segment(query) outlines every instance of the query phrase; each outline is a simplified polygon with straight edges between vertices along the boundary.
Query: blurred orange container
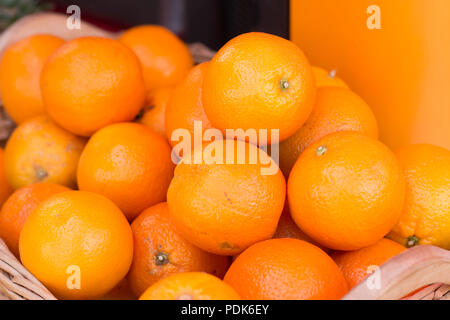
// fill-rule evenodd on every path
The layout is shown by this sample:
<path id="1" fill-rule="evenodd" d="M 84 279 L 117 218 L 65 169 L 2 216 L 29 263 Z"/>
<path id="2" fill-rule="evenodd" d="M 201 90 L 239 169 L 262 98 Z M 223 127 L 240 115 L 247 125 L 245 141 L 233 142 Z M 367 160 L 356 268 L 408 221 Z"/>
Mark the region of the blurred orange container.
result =
<path id="1" fill-rule="evenodd" d="M 372 106 L 380 126 L 380 139 L 391 147 L 395 148 L 410 143 L 430 143 L 450 149 L 450 0 L 444 0 L 324 0 L 318 1 L 290 0 L 291 39 L 305 51 L 312 64 L 329 69 L 337 69 L 339 77 L 343 79 Z"/>

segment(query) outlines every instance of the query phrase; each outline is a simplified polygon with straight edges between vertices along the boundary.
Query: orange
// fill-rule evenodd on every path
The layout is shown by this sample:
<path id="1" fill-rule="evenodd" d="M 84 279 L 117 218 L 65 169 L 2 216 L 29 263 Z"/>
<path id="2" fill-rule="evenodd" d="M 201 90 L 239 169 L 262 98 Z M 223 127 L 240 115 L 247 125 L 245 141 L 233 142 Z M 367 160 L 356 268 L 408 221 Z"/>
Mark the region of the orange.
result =
<path id="1" fill-rule="evenodd" d="M 126 30 L 118 39 L 131 49 L 138 57 L 141 63 L 146 87 L 149 91 L 159 87 L 174 85 L 181 81 L 193 65 L 193 59 L 188 48 L 177 36 L 167 29 L 161 26 L 151 25 L 142 25 Z"/>
<path id="2" fill-rule="evenodd" d="M 0 63 L 0 92 L 4 108 L 16 123 L 21 123 L 28 119 L 45 113 L 39 81 L 43 66 L 53 52 L 64 43 L 64 40 L 52 35 L 35 35 L 26 38 L 15 43 L 7 48 L 4 53 Z"/>
<path id="3" fill-rule="evenodd" d="M 8 141 L 5 150 L 5 164 L 6 176 L 11 186 L 15 189 L 37 182 L 45 182 L 61 184 L 72 188 L 76 186 L 76 169 L 80 155 L 85 144 L 85 140 L 70 133 L 55 124 L 45 116 L 39 116 L 28 120 L 18 126 L 14 131 Z"/>
<path id="4" fill-rule="evenodd" d="M 108 292 L 122 280 L 128 271 L 132 260 L 133 252 L 133 241 L 131 229 L 125 217 L 116 205 L 108 199 L 100 195 L 82 191 L 69 191 L 53 195 L 39 205 L 29 216 L 22 230 L 19 241 L 20 255 L 23 265 L 54 294 L 59 298 L 66 299 L 88 299 L 100 297 Z"/>
<path id="5" fill-rule="evenodd" d="M 332 70 L 328 72 L 324 69 L 316 66 L 311 66 L 312 69 L 317 87 L 329 87 L 327 86 L 335 87 L 348 88 L 347 84 L 341 79 L 336 76 L 336 70 Z"/>
<path id="6" fill-rule="evenodd" d="M 53 194 L 71 190 L 70 189 L 57 184 L 47 183 L 37 183 L 23 187 L 15 191 L 4 204 L 0 213 L 0 237 L 4 240 L 11 252 L 15 254 L 18 258 L 19 254 L 19 237 L 24 224 L 27 218 L 31 213 L 39 204 Z"/>
<path id="7" fill-rule="evenodd" d="M 55 51 L 43 69 L 40 82 L 44 104 L 47 112 L 54 121 L 67 130 L 82 136 L 89 136 L 102 127 L 113 123 L 132 120 L 144 105 L 146 94 L 142 73 L 138 60 L 131 50 L 116 40 L 97 37 L 82 37 L 68 42 Z"/>
<path id="8" fill-rule="evenodd" d="M 379 124 L 381 141 L 391 148 L 396 148 L 413 143 L 429 143 L 450 149 L 450 89 L 450 20 L 448 14 L 450 10 L 450 0 L 427 1 L 357 0 L 338 1 L 334 0 L 308 1 L 290 0 L 289 37 L 302 47 L 315 64 L 329 68 L 336 68 L 349 85 L 365 99 L 373 109 Z"/>
<path id="9" fill-rule="evenodd" d="M 323 300 L 340 299 L 348 290 L 347 284 L 338 267 L 328 255 L 316 246 L 301 240 L 300 239 L 272 239 L 254 244 L 238 256 L 229 269 L 225 276 L 224 281 L 232 286 L 243 299 L 258 300 Z"/>
<path id="10" fill-rule="evenodd" d="M 260 136 L 259 129 L 269 130 L 274 129 L 279 130 L 279 139 L 283 140 L 287 138 L 300 128 L 312 111 L 315 95 L 315 82 L 311 68 L 302 51 L 293 43 L 285 39 L 269 34 L 253 32 L 237 36 L 224 45 L 211 60 L 204 80 L 203 91 L 204 109 L 213 126 L 224 131 L 228 129 L 253 129 L 258 130 L 258 139 Z M 271 142 L 271 135 L 268 131 L 267 141 L 258 141 L 260 145 Z"/>
<path id="11" fill-rule="evenodd" d="M 328 253 L 330 250 L 322 246 L 317 243 L 301 230 L 295 223 L 290 214 L 288 205 L 286 203 L 282 213 L 278 222 L 277 228 L 273 237 L 274 238 L 290 238 L 302 240 L 308 242 L 317 246 L 321 249 Z"/>
<path id="12" fill-rule="evenodd" d="M 173 147 L 177 145 L 178 141 L 178 135 L 174 134 L 174 139 L 172 140 L 172 134 L 178 129 L 186 129 L 190 135 L 191 150 L 193 149 L 194 137 L 194 121 L 199 121 L 203 130 L 201 131 L 202 137 L 205 130 L 212 128 L 212 126 L 204 112 L 202 98 L 202 87 L 205 74 L 209 64 L 205 62 L 193 68 L 187 75 L 185 79 L 176 86 L 170 99 L 169 100 L 165 116 L 166 130 L 166 134 L 169 141 Z"/>
<path id="13" fill-rule="evenodd" d="M 198 272 L 185 272 L 168 276 L 148 288 L 140 298 L 140 300 L 239 300 L 240 298 L 233 288 L 216 277 L 206 273 Z"/>
<path id="14" fill-rule="evenodd" d="M 147 127 L 136 123 L 120 123 L 108 126 L 95 133 L 88 142 L 80 158 L 77 175 L 79 189 L 99 193 L 109 198 L 119 206 L 129 220 L 133 220 L 140 212 L 148 207 L 165 200 L 168 187 L 173 175 L 174 165 L 171 160 L 171 151 L 168 143 L 164 138 Z"/>
<path id="15" fill-rule="evenodd" d="M 328 135 L 309 146 L 302 154 L 295 164 L 290 174 L 288 182 L 288 199 L 292 217 L 298 226 L 313 239 L 326 247 L 337 250 L 354 250 L 371 245 L 383 237 L 393 228 L 400 216 L 404 202 L 405 184 L 401 169 L 393 153 L 379 141 L 357 133 L 348 131 L 335 133 Z"/>
<path id="16" fill-rule="evenodd" d="M 132 223 L 132 229 L 134 237 L 134 253 L 133 262 L 128 276 L 128 280 L 132 289 L 136 296 L 140 296 L 148 287 L 164 277 L 174 273 L 194 271 L 200 271 L 207 272 L 219 277 L 223 277 L 230 263 L 229 257 L 215 255 L 206 252 L 196 247 L 185 240 L 177 233 L 173 224 L 170 220 L 167 203 L 160 203 L 143 211 Z"/>
<path id="17" fill-rule="evenodd" d="M 331 133 L 339 131 L 355 131 L 376 139 L 378 138 L 378 130 L 376 118 L 368 105 L 357 95 L 348 89 L 333 87 L 320 87 L 317 92 L 316 101 L 313 111 L 306 122 L 296 133 L 280 144 L 280 168 L 287 177 L 298 157 L 310 144 Z"/>
<path id="18" fill-rule="evenodd" d="M 390 238 L 406 246 L 410 247 L 419 244 L 431 244 L 450 250 L 450 151 L 443 148 L 427 144 L 420 144 L 406 146 L 396 151 L 396 155 L 402 167 L 406 182 L 406 199 L 402 214 L 398 222 L 389 235 Z"/>
<path id="19" fill-rule="evenodd" d="M 171 219 L 179 233 L 187 240 L 206 251 L 222 255 L 236 255 L 252 244 L 259 241 L 271 238 L 276 230 L 277 223 L 284 206 L 286 185 L 283 175 L 271 158 L 264 152 L 255 146 L 242 141 L 232 140 L 217 140 L 205 146 L 203 150 L 197 150 L 191 155 L 184 156 L 182 161 L 176 167 L 174 177 L 168 189 L 167 200 Z M 263 169 L 270 165 L 274 170 L 266 173 Z M 200 157 L 201 161 L 195 162 Z"/>
<path id="20" fill-rule="evenodd" d="M 383 238 L 370 246 L 353 251 L 336 251 L 331 256 L 340 268 L 350 288 L 352 288 L 363 280 L 374 271 L 373 268 L 380 266 L 388 260 L 405 250 L 406 248 L 391 240 Z"/>
<path id="21" fill-rule="evenodd" d="M 114 288 L 104 295 L 97 299 L 100 300 L 137 300 L 137 298 L 131 290 L 129 286 L 128 282 L 126 278 L 125 278 L 117 284 Z"/>
<path id="22" fill-rule="evenodd" d="M 8 198 L 13 191 L 13 190 L 10 185 L 6 178 L 5 168 L 4 163 L 4 151 L 1 147 L 0 150 L 0 208 L 3 204 Z"/>
<path id="23" fill-rule="evenodd" d="M 165 88 L 156 89 L 148 96 L 148 100 L 147 102 L 148 106 L 143 109 L 138 117 L 138 122 L 145 125 L 162 136 L 166 137 L 165 120 L 165 116 L 167 104 L 170 97 L 172 93 L 173 89 L 172 87 L 163 87 Z"/>

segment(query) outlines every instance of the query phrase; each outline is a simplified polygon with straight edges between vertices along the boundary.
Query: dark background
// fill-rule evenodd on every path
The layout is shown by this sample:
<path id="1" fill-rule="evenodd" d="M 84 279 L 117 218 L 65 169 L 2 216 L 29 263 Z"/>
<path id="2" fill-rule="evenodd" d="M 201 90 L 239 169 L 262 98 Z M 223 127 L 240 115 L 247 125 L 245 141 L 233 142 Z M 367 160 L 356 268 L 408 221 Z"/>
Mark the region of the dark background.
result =
<path id="1" fill-rule="evenodd" d="M 57 11 L 64 12 L 69 5 L 75 4 L 81 7 L 81 18 L 111 30 L 118 30 L 141 24 L 158 24 L 166 26 L 187 42 L 201 42 L 216 50 L 228 40 L 241 33 L 253 31 L 262 31 L 289 38 L 289 0 L 78 0 L 46 0 L 52 3 Z"/>

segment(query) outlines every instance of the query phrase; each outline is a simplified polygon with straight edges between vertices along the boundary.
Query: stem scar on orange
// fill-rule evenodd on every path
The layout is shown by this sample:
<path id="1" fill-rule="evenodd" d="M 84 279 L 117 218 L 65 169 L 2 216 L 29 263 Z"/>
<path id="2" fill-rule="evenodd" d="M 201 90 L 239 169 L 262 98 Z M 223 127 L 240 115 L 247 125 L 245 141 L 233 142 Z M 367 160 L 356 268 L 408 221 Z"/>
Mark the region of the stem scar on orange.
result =
<path id="1" fill-rule="evenodd" d="M 126 275 L 132 262 L 133 252 L 133 238 L 131 228 L 125 216 L 113 202 L 103 196 L 94 193 L 82 191 L 67 191 L 51 196 L 41 203 L 28 217 L 20 235 L 19 246 L 21 260 L 24 266 L 54 294 L 59 298 L 66 299 L 89 299 L 98 298 L 105 294 L 118 284 Z"/>
<path id="2" fill-rule="evenodd" d="M 324 69 L 321 68 L 316 66 L 312 66 L 312 69 L 316 83 L 317 88 L 318 87 L 330 87 L 328 86 L 335 87 L 348 88 L 347 84 L 341 79 L 340 78 L 336 76 L 337 72 L 336 70 L 330 70 L 329 72 Z"/>
<path id="3" fill-rule="evenodd" d="M 279 220 L 276 231 L 273 238 L 290 238 L 302 240 L 310 243 L 317 246 L 321 249 L 327 253 L 329 253 L 329 249 L 322 246 L 316 242 L 299 228 L 295 223 L 291 216 L 289 209 L 288 203 L 286 202 L 285 206 Z"/>
<path id="4" fill-rule="evenodd" d="M 134 123 L 120 123 L 110 125 L 99 130 L 91 137 L 81 155 L 77 172 L 78 185 L 80 190 L 95 192 L 106 196 L 119 206 L 127 217 L 131 221 L 145 209 L 166 199 L 167 188 L 173 176 L 174 164 L 171 159 L 171 149 L 166 139 L 142 124 Z"/>

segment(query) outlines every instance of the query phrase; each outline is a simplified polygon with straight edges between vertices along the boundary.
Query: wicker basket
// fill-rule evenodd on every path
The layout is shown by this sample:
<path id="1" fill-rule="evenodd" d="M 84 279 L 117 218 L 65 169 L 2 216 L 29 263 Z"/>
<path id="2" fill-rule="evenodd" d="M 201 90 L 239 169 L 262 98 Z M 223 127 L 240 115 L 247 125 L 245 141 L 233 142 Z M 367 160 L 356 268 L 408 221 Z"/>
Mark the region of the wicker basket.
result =
<path id="1" fill-rule="evenodd" d="M 344 298 L 348 300 L 361 299 L 398 299 L 419 288 L 426 287 L 405 299 L 432 300 L 430 299 L 450 300 L 450 252 L 433 246 L 419 246 L 407 250 L 381 266 L 378 270 L 379 284 L 374 286 L 370 283 L 371 279 L 367 279 L 351 290 Z M 0 300 L 52 300 L 56 299 L 16 258 L 8 249 L 0 238 Z M 117 34 L 107 32 L 83 22 L 83 29 L 71 31 L 60 26 L 65 25 L 66 17 L 60 14 L 48 13 L 40 13 L 28 16 L 20 20 L 13 25 L 0 36 L 0 56 L 7 45 L 27 36 L 38 33 L 51 33 L 66 39 L 74 38 L 85 35 L 96 35 L 116 38 Z M 0 106 L 0 143 L 4 145 L 15 125 Z M 215 53 L 201 44 L 193 44 L 189 46 L 196 63 L 210 60 Z"/>

